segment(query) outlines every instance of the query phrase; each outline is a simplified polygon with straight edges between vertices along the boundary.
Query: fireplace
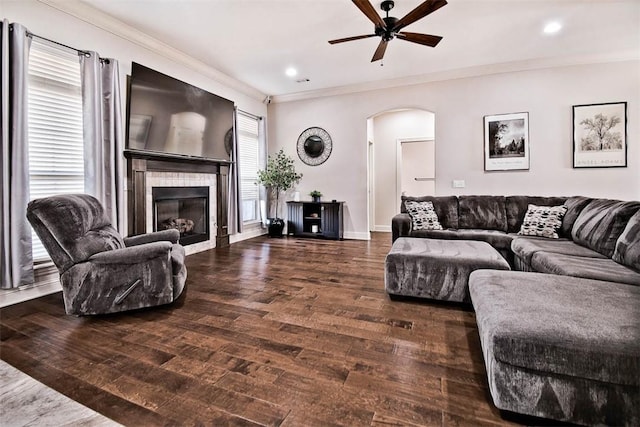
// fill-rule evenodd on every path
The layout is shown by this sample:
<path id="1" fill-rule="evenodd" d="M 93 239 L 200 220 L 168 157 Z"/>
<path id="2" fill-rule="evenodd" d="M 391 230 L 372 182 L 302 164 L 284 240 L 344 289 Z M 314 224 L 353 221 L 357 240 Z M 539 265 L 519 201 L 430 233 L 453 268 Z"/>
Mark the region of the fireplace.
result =
<path id="1" fill-rule="evenodd" d="M 170 229 L 177 229 L 180 233 L 180 243 L 184 246 L 205 241 L 210 239 L 209 191 L 209 187 L 152 187 L 152 196 L 153 227 L 155 231 Z"/>

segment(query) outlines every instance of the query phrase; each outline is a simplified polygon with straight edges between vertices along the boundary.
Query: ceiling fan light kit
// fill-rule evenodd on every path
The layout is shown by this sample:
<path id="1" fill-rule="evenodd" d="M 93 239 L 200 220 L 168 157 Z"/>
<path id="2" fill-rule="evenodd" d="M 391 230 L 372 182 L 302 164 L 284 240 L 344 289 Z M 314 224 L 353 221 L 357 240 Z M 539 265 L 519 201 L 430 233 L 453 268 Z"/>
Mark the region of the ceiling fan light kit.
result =
<path id="1" fill-rule="evenodd" d="M 394 1 L 390 0 L 386 0 L 381 3 L 380 7 L 387 14 L 384 18 L 379 15 L 369 0 L 352 0 L 355 5 L 374 23 L 374 34 L 355 36 L 328 41 L 333 44 L 379 36 L 381 40 L 370 62 L 374 62 L 383 59 L 388 42 L 395 38 L 427 46 L 435 47 L 443 37 L 439 36 L 409 32 L 401 32 L 400 30 L 412 23 L 423 18 L 433 12 L 448 4 L 446 0 L 426 0 L 402 18 L 398 19 L 394 17 L 389 17 L 389 12 L 395 5 Z"/>

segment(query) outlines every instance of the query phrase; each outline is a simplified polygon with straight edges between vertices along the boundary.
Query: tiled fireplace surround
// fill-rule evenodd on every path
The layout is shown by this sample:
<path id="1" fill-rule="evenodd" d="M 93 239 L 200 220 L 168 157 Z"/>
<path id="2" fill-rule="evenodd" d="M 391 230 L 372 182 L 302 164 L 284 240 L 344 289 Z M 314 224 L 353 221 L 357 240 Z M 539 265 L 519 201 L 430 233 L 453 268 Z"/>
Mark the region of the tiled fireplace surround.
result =
<path id="1" fill-rule="evenodd" d="M 152 191 L 153 187 L 209 187 L 209 210 L 212 214 L 216 212 L 216 175 L 212 174 L 177 172 L 147 172 L 145 189 L 146 211 L 146 230 L 153 230 L 153 219 L 154 213 L 152 203 Z M 216 244 L 216 226 L 215 215 L 209 215 L 210 222 L 209 226 L 210 236 L 209 240 L 192 244 L 185 246 L 185 251 L 187 255 L 210 249 L 215 248 Z"/>

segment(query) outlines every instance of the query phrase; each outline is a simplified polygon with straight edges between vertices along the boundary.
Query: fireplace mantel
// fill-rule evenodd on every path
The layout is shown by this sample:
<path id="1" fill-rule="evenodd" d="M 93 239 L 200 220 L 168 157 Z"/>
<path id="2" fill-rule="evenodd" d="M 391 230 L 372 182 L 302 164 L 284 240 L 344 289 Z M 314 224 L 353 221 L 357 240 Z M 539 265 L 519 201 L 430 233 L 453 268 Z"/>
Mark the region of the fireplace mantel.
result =
<path id="1" fill-rule="evenodd" d="M 216 221 L 217 225 L 216 242 L 216 247 L 229 246 L 228 219 L 228 183 L 230 162 L 195 157 L 131 150 L 125 150 L 124 154 L 127 159 L 128 221 L 128 235 L 144 234 L 153 230 L 146 230 L 146 206 L 145 193 L 147 172 L 184 172 L 210 174 L 216 174 L 216 196 L 217 204 Z"/>

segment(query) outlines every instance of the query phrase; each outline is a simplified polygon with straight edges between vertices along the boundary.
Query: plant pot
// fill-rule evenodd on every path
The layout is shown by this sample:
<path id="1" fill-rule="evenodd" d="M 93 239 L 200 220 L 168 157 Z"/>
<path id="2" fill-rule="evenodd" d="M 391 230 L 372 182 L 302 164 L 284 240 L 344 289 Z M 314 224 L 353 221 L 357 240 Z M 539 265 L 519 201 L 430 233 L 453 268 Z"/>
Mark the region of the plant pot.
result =
<path id="1" fill-rule="evenodd" d="M 280 218 L 271 218 L 269 219 L 268 220 L 268 233 L 269 237 L 282 237 L 283 235 L 284 224 L 284 220 Z"/>
<path id="2" fill-rule="evenodd" d="M 316 203 L 320 203 L 321 201 L 321 196 L 312 196 L 312 201 Z"/>

